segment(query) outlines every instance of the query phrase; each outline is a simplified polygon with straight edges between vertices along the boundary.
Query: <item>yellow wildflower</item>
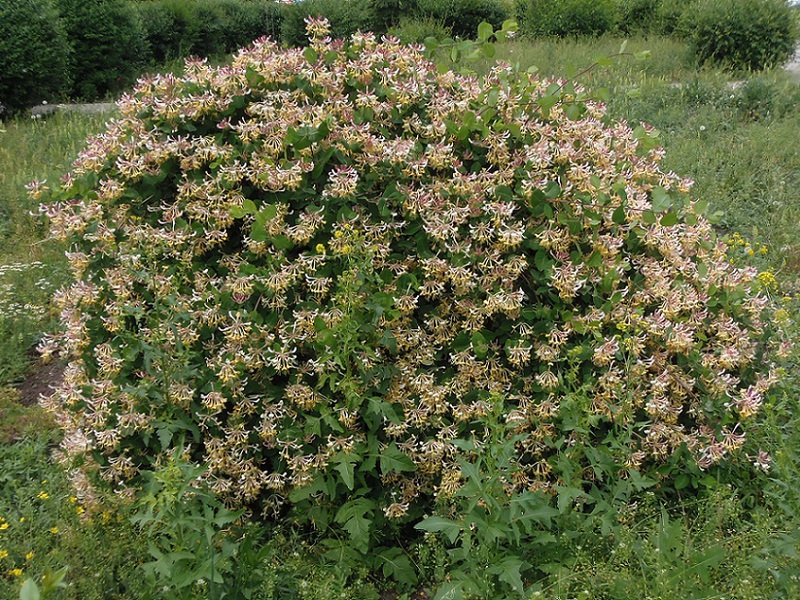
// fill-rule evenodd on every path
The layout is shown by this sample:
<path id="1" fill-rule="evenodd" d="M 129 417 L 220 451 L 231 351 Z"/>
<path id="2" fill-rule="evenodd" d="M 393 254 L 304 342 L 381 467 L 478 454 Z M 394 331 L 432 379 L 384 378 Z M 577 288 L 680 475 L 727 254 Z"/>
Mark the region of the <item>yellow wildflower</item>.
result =
<path id="1" fill-rule="evenodd" d="M 0 560 L 1 560 L 8 557 L 8 551 L 4 549 L 0 549 Z"/>
<path id="2" fill-rule="evenodd" d="M 41 500 L 45 500 L 49 498 L 49 494 L 47 492 L 43 491 L 42 491 L 36 496 Z"/>
<path id="3" fill-rule="evenodd" d="M 778 287 L 778 283 L 776 278 L 774 274 L 770 271 L 763 271 L 758 274 L 757 278 L 760 284 L 766 289 L 774 288 Z"/>
<path id="4" fill-rule="evenodd" d="M 23 571 L 19 568 L 15 568 L 13 569 L 12 569 L 8 572 L 10 576 L 17 577 L 21 577 L 23 573 Z"/>
<path id="5" fill-rule="evenodd" d="M 35 552 L 31 551 L 25 555 L 26 562 L 32 560 L 35 555 Z"/>
<path id="6" fill-rule="evenodd" d="M 315 250 L 319 253 L 325 253 L 325 247 L 324 245 L 320 243 L 321 244 L 317 244 Z"/>
<path id="7" fill-rule="evenodd" d="M 59 528 L 56 526 L 52 526 L 49 531 L 53 534 L 58 534 L 59 532 Z"/>
<path id="8" fill-rule="evenodd" d="M 84 510 L 85 509 L 81 506 L 78 506 L 75 508 L 76 514 L 80 515 L 83 514 Z"/>
<path id="9" fill-rule="evenodd" d="M 0 524 L 0 531 L 9 529 L 9 525 L 6 521 L 5 523 Z"/>
<path id="10" fill-rule="evenodd" d="M 26 521 L 26 517 L 20 517 L 19 521 L 20 523 L 24 523 Z"/>
<path id="11" fill-rule="evenodd" d="M 69 498 L 69 502 L 73 504 L 77 502 L 77 497 L 75 496 L 70 496 Z"/>

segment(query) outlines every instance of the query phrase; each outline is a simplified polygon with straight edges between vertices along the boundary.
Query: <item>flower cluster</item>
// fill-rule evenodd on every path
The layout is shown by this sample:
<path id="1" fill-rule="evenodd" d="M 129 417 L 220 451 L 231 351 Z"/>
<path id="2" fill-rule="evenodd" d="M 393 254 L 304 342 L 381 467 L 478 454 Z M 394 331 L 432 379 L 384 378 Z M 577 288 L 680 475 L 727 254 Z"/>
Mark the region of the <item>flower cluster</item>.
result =
<path id="1" fill-rule="evenodd" d="M 311 20 L 309 48 L 287 50 L 264 38 L 220 68 L 190 60 L 183 76 L 161 75 L 144 80 L 119 102 L 120 116 L 84 150 L 60 188 L 32 185 L 55 234 L 67 242 L 75 282 L 56 294 L 64 331 L 42 343 L 43 353 L 62 351 L 69 360 L 63 383 L 47 403 L 65 425 L 64 454 L 82 459 L 76 482 L 85 495 L 94 475 L 131 494 L 141 470 L 153 468 L 178 447 L 185 457 L 207 465 L 206 481 L 230 502 L 270 509 L 309 495 L 331 498 L 358 482 L 374 488 L 381 513 L 399 519 L 421 500 L 452 495 L 460 486 L 461 439 L 481 439 L 491 397 L 504 397 L 508 432 L 519 440 L 511 490 L 554 490 L 561 480 L 563 458 L 587 467 L 600 446 L 622 476 L 634 469 L 658 476 L 655 468 L 683 452 L 706 469 L 743 447 L 747 422 L 757 413 L 773 380 L 764 356 L 770 309 L 753 269 L 736 267 L 687 192 L 691 183 L 658 168 L 662 152 L 642 143 L 648 132 L 606 120 L 604 107 L 562 81 L 543 81 L 500 64 L 483 79 L 438 71 L 417 48 L 359 33 L 347 41 L 328 39 L 326 22 Z"/>

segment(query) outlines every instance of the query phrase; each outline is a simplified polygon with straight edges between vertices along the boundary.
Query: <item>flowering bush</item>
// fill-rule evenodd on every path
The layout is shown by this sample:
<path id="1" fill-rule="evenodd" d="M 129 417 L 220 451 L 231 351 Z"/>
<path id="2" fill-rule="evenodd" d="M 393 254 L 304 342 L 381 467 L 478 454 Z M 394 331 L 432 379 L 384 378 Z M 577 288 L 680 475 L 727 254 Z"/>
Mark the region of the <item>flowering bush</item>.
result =
<path id="1" fill-rule="evenodd" d="M 264 38 L 218 69 L 197 61 L 187 63 L 186 75 L 148 78 L 119 102 L 120 117 L 88 145 L 58 190 L 32 184 L 56 235 L 67 242 L 76 282 L 56 295 L 65 329 L 42 345 L 45 354 L 59 350 L 70 359 L 63 384 L 47 403 L 67 429 L 62 451 L 83 465 L 76 480 L 85 495 L 93 477 L 133 494 L 143 472 L 156 469 L 180 448 L 184 459 L 207 465 L 206 483 L 229 502 L 273 514 L 282 510 L 321 529 L 337 523 L 350 534 L 350 547 L 365 552 L 387 531 L 411 522 L 458 493 L 475 463 L 488 464 L 485 440 L 506 440 L 492 490 L 550 495 L 569 485 L 608 490 L 619 481 L 658 481 L 669 487 L 682 469 L 709 469 L 744 446 L 747 423 L 758 411 L 773 378 L 764 375 L 768 301 L 756 292 L 755 270 L 732 266 L 698 202 L 687 196 L 690 183 L 658 168 L 662 152 L 645 129 L 606 121 L 603 106 L 566 82 L 542 81 L 499 64 L 485 79 L 439 71 L 417 49 L 367 34 L 331 41 L 324 21 L 309 20 L 310 47 L 285 50 Z"/>

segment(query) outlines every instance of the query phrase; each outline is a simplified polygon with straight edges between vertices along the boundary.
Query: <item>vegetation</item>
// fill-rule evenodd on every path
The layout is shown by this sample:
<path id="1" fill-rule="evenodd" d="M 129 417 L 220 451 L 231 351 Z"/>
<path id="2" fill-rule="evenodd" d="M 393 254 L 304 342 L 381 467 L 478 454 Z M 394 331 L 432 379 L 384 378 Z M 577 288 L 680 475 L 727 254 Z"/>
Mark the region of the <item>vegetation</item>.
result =
<path id="1" fill-rule="evenodd" d="M 3 479 L 0 514 L 0 596 L 15 598 L 28 576 L 54 598 L 218 598 L 225 591 L 238 598 L 376 598 L 388 586 L 408 596 L 419 587 L 440 594 L 537 598 L 791 598 L 800 594 L 797 521 L 800 507 L 797 349 L 781 347 L 778 384 L 763 395 L 761 410 L 745 421 L 747 441 L 737 460 L 697 472 L 687 459 L 661 470 L 656 462 L 629 499 L 604 496 L 603 485 L 625 482 L 606 475 L 590 460 L 578 474 L 582 496 L 556 490 L 553 503 L 535 506 L 536 533 L 514 532 L 515 495 L 507 495 L 508 476 L 517 466 L 514 444 L 504 437 L 509 428 L 490 401 L 476 434 L 486 430 L 490 442 L 482 448 L 458 447 L 467 459 L 458 465 L 463 490 L 444 503 L 423 506 L 448 512 L 422 522 L 425 533 L 392 554 L 387 535 L 372 564 L 346 550 L 301 521 L 245 519 L 208 492 L 209 472 L 193 464 L 188 454 L 169 452 L 144 474 L 137 498 L 77 495 L 61 468 L 48 459 L 56 434 L 38 409 L 19 405 L 15 391 L 3 390 L 0 468 Z M 578 77 L 607 102 L 607 118 L 655 124 L 650 134 L 667 148 L 660 168 L 696 179 L 691 198 L 708 202 L 707 213 L 733 267 L 756 269 L 752 288 L 776 304 L 771 321 L 795 338 L 800 322 L 797 288 L 800 241 L 791 226 L 800 155 L 791 142 L 798 126 L 797 85 L 778 71 L 751 76 L 733 87 L 730 73 L 709 67 L 697 72 L 688 46 L 673 39 L 630 40 L 625 53 L 650 49 L 651 60 L 639 63 L 624 57 Z M 76 154 L 87 132 L 103 130 L 102 119 L 59 114 L 46 120 L 7 121 L 0 132 L 0 187 L 8 215 L 4 231 L 20 243 L 3 246 L 8 282 L 2 293 L 14 303 L 44 308 L 30 323 L 17 323 L 18 310 L 2 314 L 10 345 L 0 347 L 0 364 L 11 364 L 29 351 L 53 314 L 45 295 L 63 280 L 58 244 L 40 242 L 45 233 L 30 215 L 37 207 L 21 190 L 30 179 L 57 181 L 65 170 L 64 156 Z M 527 67 L 536 64 L 542 76 L 564 75 L 565 62 L 581 69 L 600 56 L 617 53 L 621 40 L 606 36 L 591 43 L 579 40 L 506 42 L 496 46 L 498 58 Z M 356 494 L 346 482 L 374 483 L 362 461 L 327 469 L 326 477 L 338 478 L 337 497 Z M 341 538 L 352 538 L 359 524 L 343 513 Z M 328 237 L 309 244 L 324 244 L 326 254 L 334 255 L 335 231 L 322 229 Z M 27 271 L 48 276 L 48 290 L 31 286 Z M 366 265 L 355 257 L 341 261 L 337 275 Z M 258 228 L 256 217 L 242 204 L 241 226 Z M 665 213 L 687 219 L 691 206 L 672 205 Z M 5 386 L 19 377 L 20 367 L 15 367 L 0 379 Z M 364 271 L 361 285 L 383 285 Z M 398 529 L 397 538 L 411 540 L 409 527 Z M 96 546 L 114 550 L 98 561 Z M 452 66 L 446 51 L 439 51 L 439 62 Z M 593 373 L 589 357 L 580 373 Z M 478 63 L 472 68 L 487 72 L 491 65 Z M 13 338 L 24 327 L 35 334 Z M 257 515 L 266 502 L 247 513 Z"/>
<path id="2" fill-rule="evenodd" d="M 3 69 L 0 75 L 0 115 L 18 111 L 61 94 L 70 83 L 69 67 L 70 46 L 53 0 L 10 0 L 0 5 L 0 54 L 3 58 Z"/>
<path id="3" fill-rule="evenodd" d="M 791 8 L 782 0 L 737 0 L 733 2 L 717 0 L 703 0 L 691 11 L 691 25 L 687 27 L 697 60 L 701 62 L 711 61 L 741 70 L 762 70 L 767 67 L 783 64 L 794 53 L 796 36 Z"/>

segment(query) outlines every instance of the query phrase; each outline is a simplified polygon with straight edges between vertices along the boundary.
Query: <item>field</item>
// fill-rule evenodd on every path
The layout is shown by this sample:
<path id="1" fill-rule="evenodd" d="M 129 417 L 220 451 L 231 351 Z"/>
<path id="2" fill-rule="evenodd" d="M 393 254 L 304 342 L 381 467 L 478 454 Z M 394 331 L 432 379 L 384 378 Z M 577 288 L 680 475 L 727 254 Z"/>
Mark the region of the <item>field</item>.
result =
<path id="1" fill-rule="evenodd" d="M 50 240 L 24 187 L 33 179 L 59 180 L 90 134 L 101 132 L 106 116 L 63 113 L 40 119 L 17 119 L 0 124 L 0 598 L 16 598 L 23 583 L 30 577 L 52 598 L 82 600 L 159 598 L 346 599 L 429 598 L 448 577 L 449 559 L 442 544 L 429 535 L 410 554 L 421 576 L 418 585 L 404 588 L 326 556 L 310 532 L 280 527 L 237 527 L 236 557 L 224 538 L 196 533 L 212 517 L 227 524 L 234 515 L 212 502 L 182 502 L 197 495 L 181 487 L 180 477 L 156 479 L 141 503 L 133 506 L 109 498 L 103 510 L 88 516 L 51 454 L 59 435 L 51 418 L 19 393 L 44 373 L 33 352 L 41 333 L 55 326 L 55 315 L 48 298 L 68 278 L 62 247 Z M 604 36 L 597 41 L 509 41 L 499 46 L 495 60 L 506 60 L 549 77 L 574 76 L 590 89 L 605 88 L 611 117 L 654 126 L 666 151 L 665 168 L 695 181 L 693 196 L 706 200 L 720 235 L 726 236 L 736 263 L 756 267 L 764 292 L 782 305 L 782 325 L 795 335 L 800 329 L 800 151 L 800 86 L 795 78 L 779 70 L 744 75 L 694 66 L 685 44 L 664 37 L 633 38 L 610 66 L 589 68 L 597 58 L 617 54 L 623 40 Z M 785 361 L 780 385 L 772 390 L 751 436 L 773 456 L 768 477 L 761 483 L 743 481 L 740 487 L 716 484 L 713 475 L 695 489 L 687 487 L 666 506 L 655 493 L 643 493 L 608 530 L 565 530 L 537 557 L 524 597 L 558 600 L 623 599 L 683 600 L 693 598 L 753 600 L 800 597 L 800 351 L 795 347 Z M 631 56 L 646 49 L 651 56 L 642 61 Z M 489 62 L 477 62 L 469 67 L 484 72 Z"/>

